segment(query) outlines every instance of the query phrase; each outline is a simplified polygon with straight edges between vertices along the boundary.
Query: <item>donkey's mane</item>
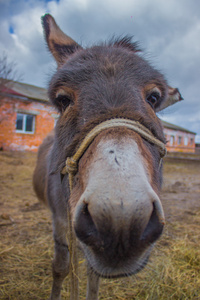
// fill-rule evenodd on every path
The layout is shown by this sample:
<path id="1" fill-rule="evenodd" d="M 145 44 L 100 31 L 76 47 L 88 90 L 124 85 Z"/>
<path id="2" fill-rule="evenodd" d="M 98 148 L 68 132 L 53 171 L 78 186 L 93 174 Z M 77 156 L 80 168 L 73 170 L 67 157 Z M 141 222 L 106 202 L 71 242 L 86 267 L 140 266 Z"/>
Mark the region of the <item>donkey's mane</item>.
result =
<path id="1" fill-rule="evenodd" d="M 142 51 L 139 46 L 139 43 L 137 42 L 132 42 L 133 36 L 125 35 L 127 36 L 121 37 L 113 37 L 108 41 L 107 45 L 109 46 L 113 46 L 122 47 L 127 49 L 135 53 L 136 52 L 140 52 Z"/>

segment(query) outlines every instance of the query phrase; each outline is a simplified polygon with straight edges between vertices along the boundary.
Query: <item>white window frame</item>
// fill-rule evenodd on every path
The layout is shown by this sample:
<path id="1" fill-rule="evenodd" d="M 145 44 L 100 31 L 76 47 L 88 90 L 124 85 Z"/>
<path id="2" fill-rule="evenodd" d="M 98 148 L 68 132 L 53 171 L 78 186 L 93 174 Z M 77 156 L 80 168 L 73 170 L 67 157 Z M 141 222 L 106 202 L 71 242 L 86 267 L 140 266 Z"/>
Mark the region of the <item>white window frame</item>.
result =
<path id="1" fill-rule="evenodd" d="M 19 115 L 23 116 L 22 126 L 22 130 L 16 129 L 17 134 L 18 133 L 29 134 L 34 134 L 35 132 L 35 115 L 31 114 L 17 113 L 17 117 Z M 27 131 L 25 130 L 26 126 L 27 116 L 32 116 L 33 118 L 32 131 Z M 16 117 L 16 121 L 17 123 L 17 119 Z"/>

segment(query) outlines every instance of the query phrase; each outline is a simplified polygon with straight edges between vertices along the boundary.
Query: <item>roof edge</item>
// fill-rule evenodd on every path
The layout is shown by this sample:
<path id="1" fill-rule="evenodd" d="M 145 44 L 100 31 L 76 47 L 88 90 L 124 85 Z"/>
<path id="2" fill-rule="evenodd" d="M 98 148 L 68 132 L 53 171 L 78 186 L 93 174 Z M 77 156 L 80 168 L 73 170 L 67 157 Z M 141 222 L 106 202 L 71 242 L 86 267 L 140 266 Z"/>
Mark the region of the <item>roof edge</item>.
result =
<path id="1" fill-rule="evenodd" d="M 182 127 L 168 122 L 161 120 L 162 123 L 165 128 L 176 130 L 178 131 L 178 130 L 182 131 L 196 135 L 197 133 L 194 132 Z"/>

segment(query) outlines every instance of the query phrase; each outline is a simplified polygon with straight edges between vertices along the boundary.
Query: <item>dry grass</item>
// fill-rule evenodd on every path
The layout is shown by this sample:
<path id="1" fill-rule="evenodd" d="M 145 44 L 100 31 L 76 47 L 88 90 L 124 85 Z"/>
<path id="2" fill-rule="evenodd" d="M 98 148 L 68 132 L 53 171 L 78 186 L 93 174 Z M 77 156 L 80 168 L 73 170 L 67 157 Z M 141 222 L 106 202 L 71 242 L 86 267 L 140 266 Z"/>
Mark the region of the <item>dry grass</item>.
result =
<path id="1" fill-rule="evenodd" d="M 137 275 L 132 277 L 112 280 L 102 279 L 99 299 L 118 299 L 122 300 L 133 299 L 200 299 L 200 252 L 199 248 L 200 240 L 200 201 L 199 197 L 200 191 L 200 164 L 186 164 L 173 162 L 165 162 L 165 176 L 163 197 L 163 202 L 167 218 L 167 225 L 163 236 L 156 246 L 151 256 L 150 262 L 146 268 Z M 0 229 L 1 233 L 0 254 L 0 299 L 18 299 L 22 300 L 37 299 L 47 299 L 50 293 L 52 279 L 51 274 L 51 262 L 53 255 L 53 246 L 50 214 L 44 207 L 38 203 L 31 186 L 31 178 L 36 156 L 30 153 L 9 153 L 1 152 L 0 157 Z M 85 299 L 86 281 L 86 273 L 84 259 L 80 254 L 79 270 L 80 284 L 80 299 Z M 68 282 L 66 278 L 62 293 L 64 299 L 69 299 Z"/>

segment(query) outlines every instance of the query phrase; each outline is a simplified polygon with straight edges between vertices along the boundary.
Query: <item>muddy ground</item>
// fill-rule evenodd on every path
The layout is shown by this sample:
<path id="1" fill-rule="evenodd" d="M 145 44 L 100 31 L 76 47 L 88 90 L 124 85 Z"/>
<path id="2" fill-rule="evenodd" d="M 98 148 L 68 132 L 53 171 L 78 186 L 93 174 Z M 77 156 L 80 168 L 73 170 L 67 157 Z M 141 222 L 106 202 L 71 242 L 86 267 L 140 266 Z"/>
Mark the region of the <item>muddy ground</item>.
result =
<path id="1" fill-rule="evenodd" d="M 0 274 L 0 299 L 47 299 L 51 288 L 51 260 L 53 256 L 53 248 L 51 222 L 50 214 L 46 208 L 39 203 L 32 188 L 32 175 L 37 155 L 33 153 L 11 152 L 0 152 Z M 163 292 L 163 287 L 153 294 L 146 292 L 146 279 L 139 291 L 133 289 L 131 279 L 124 279 L 120 281 L 104 281 L 101 288 L 100 299 L 200 299 L 200 289 L 196 283 L 200 281 L 200 255 L 199 251 L 200 237 L 200 161 L 179 160 L 167 159 L 164 164 L 164 176 L 162 200 L 166 216 L 166 226 L 164 234 L 152 256 L 161 257 L 162 262 L 171 252 L 177 253 L 180 249 L 174 249 L 179 241 L 179 245 L 187 244 L 187 252 L 195 251 L 192 264 L 190 259 L 190 273 L 184 272 L 178 277 L 177 272 L 175 278 L 171 278 L 172 283 L 166 283 L 168 292 Z M 176 288 L 176 282 L 182 278 L 187 281 L 184 277 L 185 273 L 190 274 L 188 289 L 184 288 L 188 283 L 180 282 Z M 84 299 L 86 282 L 80 283 L 81 294 L 80 299 Z M 150 269 L 155 268 L 153 257 Z M 66 298 L 68 294 L 67 287 L 63 292 Z M 120 295 L 120 288 L 125 292 Z M 178 295 L 177 289 L 182 289 Z M 138 276 L 134 281 L 139 282 Z M 82 268 L 83 261 L 79 261 Z M 83 270 L 83 277 L 86 275 Z M 147 275 L 140 275 L 146 278 Z M 173 268 L 176 263 L 173 262 Z M 161 286 L 165 284 L 162 281 Z"/>

